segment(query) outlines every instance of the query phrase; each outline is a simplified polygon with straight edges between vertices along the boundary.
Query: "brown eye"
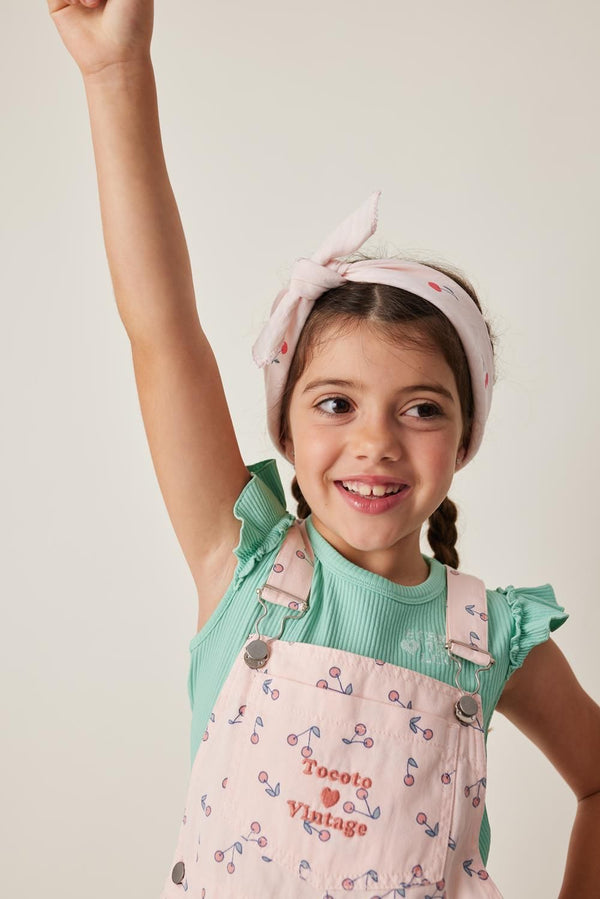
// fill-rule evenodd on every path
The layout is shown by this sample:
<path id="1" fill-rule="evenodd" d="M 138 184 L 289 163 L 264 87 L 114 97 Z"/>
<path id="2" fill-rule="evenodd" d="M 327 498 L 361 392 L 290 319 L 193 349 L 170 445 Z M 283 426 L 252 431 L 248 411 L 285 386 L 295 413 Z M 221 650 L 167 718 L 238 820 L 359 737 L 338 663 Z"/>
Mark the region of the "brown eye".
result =
<path id="1" fill-rule="evenodd" d="M 317 404 L 317 409 L 325 414 L 343 414 L 349 412 L 351 408 L 349 401 L 340 397 L 330 397 Z"/>
<path id="2" fill-rule="evenodd" d="M 410 408 L 406 414 L 413 413 L 413 410 L 425 410 L 424 414 L 413 415 L 415 417 L 425 419 L 431 419 L 442 415 L 441 411 L 434 403 L 421 403 Z"/>

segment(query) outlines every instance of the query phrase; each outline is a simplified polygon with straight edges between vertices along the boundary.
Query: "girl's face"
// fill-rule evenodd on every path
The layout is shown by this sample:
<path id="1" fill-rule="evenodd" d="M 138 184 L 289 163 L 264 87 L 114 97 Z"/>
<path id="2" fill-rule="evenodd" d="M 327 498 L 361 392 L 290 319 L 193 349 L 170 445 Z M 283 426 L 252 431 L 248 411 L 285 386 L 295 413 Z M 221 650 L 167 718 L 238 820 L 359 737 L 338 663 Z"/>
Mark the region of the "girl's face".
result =
<path id="1" fill-rule="evenodd" d="M 458 460 L 465 454 L 460 447 L 463 422 L 454 374 L 440 352 L 391 344 L 380 332 L 362 322 L 339 334 L 334 326 L 326 332 L 293 390 L 289 411 L 289 431 L 298 483 L 312 511 L 312 522 L 320 534 L 351 562 L 402 584 L 417 584 L 426 579 L 428 572 L 419 547 L 421 526 L 447 496 Z"/>

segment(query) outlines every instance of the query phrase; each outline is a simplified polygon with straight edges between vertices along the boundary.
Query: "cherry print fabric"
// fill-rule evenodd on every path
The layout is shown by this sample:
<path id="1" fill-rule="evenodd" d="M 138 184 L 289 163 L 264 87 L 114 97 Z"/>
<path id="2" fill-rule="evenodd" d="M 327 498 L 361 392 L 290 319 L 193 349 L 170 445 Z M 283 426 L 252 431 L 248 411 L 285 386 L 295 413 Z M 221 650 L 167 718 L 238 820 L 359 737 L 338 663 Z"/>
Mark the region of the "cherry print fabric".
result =
<path id="1" fill-rule="evenodd" d="M 477 713 L 471 725 L 459 724 L 453 709 L 462 691 L 425 675 L 350 652 L 310 644 L 268 639 L 270 654 L 266 667 L 255 671 L 246 665 L 242 648 L 218 698 L 194 763 L 173 866 L 183 861 L 186 874 L 179 884 L 168 877 L 161 899 L 172 899 L 184 893 L 195 899 L 256 899 L 276 896 L 339 899 L 351 892 L 377 899 L 400 896 L 421 899 L 463 899 L 501 896 L 485 869 L 477 847 L 487 783 L 483 720 L 480 697 L 476 695 Z M 471 618 L 469 596 L 458 587 L 477 579 L 454 575 L 448 602 Z M 293 564 L 306 566 L 306 560 L 295 554 Z"/>

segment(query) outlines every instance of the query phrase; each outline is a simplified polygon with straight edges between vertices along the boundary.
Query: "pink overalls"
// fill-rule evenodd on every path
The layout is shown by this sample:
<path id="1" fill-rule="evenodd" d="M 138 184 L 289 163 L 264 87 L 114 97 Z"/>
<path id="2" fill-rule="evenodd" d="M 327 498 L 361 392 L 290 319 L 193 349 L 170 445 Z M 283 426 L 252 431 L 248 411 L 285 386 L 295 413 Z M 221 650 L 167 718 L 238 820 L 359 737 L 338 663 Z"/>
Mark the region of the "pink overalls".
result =
<path id="1" fill-rule="evenodd" d="M 240 651 L 218 697 L 194 761 L 176 850 L 161 899 L 332 899 L 341 899 L 352 892 L 368 899 L 502 899 L 483 866 L 478 845 L 486 788 L 486 758 L 480 696 L 401 667 L 346 651 L 281 639 L 285 618 L 278 638 L 260 637 L 259 622 L 266 612 L 265 600 L 289 607 L 288 618 L 310 614 L 308 598 L 312 576 L 312 551 L 303 522 L 296 522 L 289 530 L 258 600 L 263 608 L 246 646 Z M 463 658 L 486 670 L 493 661 L 487 651 L 486 589 L 480 580 L 447 567 L 447 649 L 457 661 L 457 684 Z"/>

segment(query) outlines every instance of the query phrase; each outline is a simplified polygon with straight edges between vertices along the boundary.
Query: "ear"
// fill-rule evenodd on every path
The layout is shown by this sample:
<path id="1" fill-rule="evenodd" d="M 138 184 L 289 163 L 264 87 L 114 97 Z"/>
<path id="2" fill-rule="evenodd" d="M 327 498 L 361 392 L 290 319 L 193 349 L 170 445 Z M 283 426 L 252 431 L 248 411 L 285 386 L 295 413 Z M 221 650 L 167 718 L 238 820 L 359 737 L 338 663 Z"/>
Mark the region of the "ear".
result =
<path id="1" fill-rule="evenodd" d="M 455 468 L 455 471 L 458 471 L 461 467 L 466 454 L 466 451 L 464 447 L 460 447 L 457 453 Z"/>
<path id="2" fill-rule="evenodd" d="M 288 437 L 284 442 L 285 455 L 289 462 L 294 465 L 295 461 L 293 444 L 292 440 Z"/>

